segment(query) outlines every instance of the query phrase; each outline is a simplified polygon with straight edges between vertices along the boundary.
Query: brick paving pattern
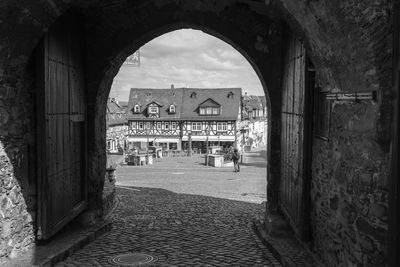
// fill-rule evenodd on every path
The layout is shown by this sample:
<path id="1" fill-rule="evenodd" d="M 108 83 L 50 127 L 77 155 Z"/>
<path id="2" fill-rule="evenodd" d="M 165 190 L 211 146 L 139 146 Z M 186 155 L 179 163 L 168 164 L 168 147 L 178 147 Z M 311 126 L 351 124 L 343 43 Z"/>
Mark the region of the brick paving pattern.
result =
<path id="1" fill-rule="evenodd" d="M 214 197 L 174 193 L 165 189 L 129 187 L 117 189 L 120 201 L 112 216 L 114 229 L 55 266 L 114 266 L 108 261 L 114 256 L 131 252 L 137 252 L 146 253 L 157 257 L 158 261 L 147 266 L 281 266 L 271 253 L 259 241 L 251 228 L 251 221 L 259 218 L 263 215 L 264 208 L 262 204 L 223 199 Z"/>

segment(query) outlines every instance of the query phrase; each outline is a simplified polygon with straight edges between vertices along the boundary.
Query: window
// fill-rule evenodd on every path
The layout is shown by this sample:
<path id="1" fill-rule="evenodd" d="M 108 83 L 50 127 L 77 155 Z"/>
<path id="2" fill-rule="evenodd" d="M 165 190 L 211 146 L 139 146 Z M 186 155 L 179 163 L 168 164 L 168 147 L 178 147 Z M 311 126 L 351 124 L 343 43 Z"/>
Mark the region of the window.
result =
<path id="1" fill-rule="evenodd" d="M 159 130 L 162 128 L 162 123 L 161 122 L 157 122 L 157 127 L 156 125 L 158 131 Z"/>
<path id="2" fill-rule="evenodd" d="M 134 113 L 140 113 L 140 106 L 139 105 L 135 105 L 134 108 Z"/>
<path id="3" fill-rule="evenodd" d="M 169 122 L 165 122 L 165 130 L 169 130 L 170 126 Z"/>
<path id="4" fill-rule="evenodd" d="M 218 122 L 217 125 L 217 131 L 223 132 L 221 131 L 227 131 L 227 123 L 225 122 Z"/>
<path id="5" fill-rule="evenodd" d="M 220 113 L 220 108 L 218 107 L 201 107 L 199 111 L 200 115 L 219 115 Z"/>
<path id="6" fill-rule="evenodd" d="M 150 114 L 154 114 L 158 113 L 158 107 L 152 106 L 149 107 L 149 112 Z"/>
<path id="7" fill-rule="evenodd" d="M 131 129 L 136 129 L 136 122 L 131 122 Z"/>
<path id="8" fill-rule="evenodd" d="M 144 123 L 143 122 L 139 122 L 138 124 L 138 128 L 139 130 L 143 130 L 144 126 Z"/>
<path id="9" fill-rule="evenodd" d="M 192 92 L 190 95 L 190 98 L 197 98 L 197 93 L 196 92 Z"/>
<path id="10" fill-rule="evenodd" d="M 202 123 L 200 122 L 193 122 L 192 125 L 192 131 L 201 131 L 202 129 Z"/>
<path id="11" fill-rule="evenodd" d="M 170 105 L 169 110 L 170 113 L 175 113 L 176 112 L 175 109 L 175 105 Z"/>
<path id="12" fill-rule="evenodd" d="M 177 143 L 169 143 L 169 150 L 177 150 Z"/>
<path id="13" fill-rule="evenodd" d="M 176 122 L 172 122 L 171 124 L 171 128 L 172 130 L 176 130 Z"/>

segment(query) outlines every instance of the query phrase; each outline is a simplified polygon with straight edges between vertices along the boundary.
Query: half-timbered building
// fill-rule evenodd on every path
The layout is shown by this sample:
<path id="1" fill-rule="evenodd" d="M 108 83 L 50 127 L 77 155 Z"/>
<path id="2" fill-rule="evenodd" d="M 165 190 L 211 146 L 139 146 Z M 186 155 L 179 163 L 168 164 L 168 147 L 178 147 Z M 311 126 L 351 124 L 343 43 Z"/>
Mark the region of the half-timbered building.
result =
<path id="1" fill-rule="evenodd" d="M 247 95 L 247 93 L 245 93 L 245 94 L 242 98 L 241 107 L 242 119 L 245 120 L 265 119 L 267 115 L 266 99 L 265 96 L 261 96 Z"/>
<path id="2" fill-rule="evenodd" d="M 194 152 L 205 153 L 207 146 L 218 145 L 223 147 L 236 146 L 236 123 L 238 119 L 241 96 L 241 88 L 222 88 L 210 89 L 188 88 L 154 89 L 146 89 L 132 88 L 130 93 L 127 116 L 129 123 L 129 130 L 128 139 L 130 147 L 144 148 L 148 145 L 155 145 L 162 146 L 164 150 L 188 150 L 190 145 Z"/>
<path id="3" fill-rule="evenodd" d="M 127 120 L 125 116 L 125 111 L 123 107 L 113 98 L 109 98 L 107 105 L 106 119 L 107 127 L 106 137 L 107 149 L 108 153 L 122 153 L 125 148 L 126 144 L 126 137 L 128 133 L 128 125 Z"/>
<path id="4" fill-rule="evenodd" d="M 265 96 L 259 96 L 249 95 L 245 94 L 242 98 L 241 105 L 241 120 L 238 124 L 238 134 L 237 138 L 239 142 L 241 150 L 246 150 L 260 146 L 266 145 L 267 139 L 267 129 L 268 125 L 267 112 L 266 100 Z"/>

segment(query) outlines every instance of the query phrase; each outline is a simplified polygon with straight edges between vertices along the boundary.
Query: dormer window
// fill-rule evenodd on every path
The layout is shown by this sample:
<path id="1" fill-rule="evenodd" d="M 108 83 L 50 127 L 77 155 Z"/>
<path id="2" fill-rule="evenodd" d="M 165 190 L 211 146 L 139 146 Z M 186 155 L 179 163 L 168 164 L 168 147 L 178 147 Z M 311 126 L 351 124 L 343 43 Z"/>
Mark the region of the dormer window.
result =
<path id="1" fill-rule="evenodd" d="M 197 93 L 196 92 L 192 92 L 190 95 L 190 98 L 197 98 Z"/>
<path id="2" fill-rule="evenodd" d="M 176 110 L 175 105 L 170 105 L 169 109 L 169 113 L 176 113 Z"/>
<path id="3" fill-rule="evenodd" d="M 150 103 L 147 107 L 147 113 L 149 117 L 153 117 L 154 118 L 159 117 L 160 108 L 162 105 L 157 102 L 154 102 Z"/>
<path id="4" fill-rule="evenodd" d="M 218 107 L 200 107 L 199 112 L 200 110 L 200 115 L 219 115 L 220 113 L 220 108 Z"/>
<path id="5" fill-rule="evenodd" d="M 229 98 L 233 98 L 234 97 L 234 93 L 232 91 L 228 93 L 227 97 Z"/>
<path id="6" fill-rule="evenodd" d="M 199 115 L 206 116 L 213 116 L 220 115 L 221 111 L 221 105 L 210 98 L 208 99 L 199 105 Z"/>
<path id="7" fill-rule="evenodd" d="M 158 112 L 158 107 L 156 106 L 150 106 L 148 109 L 149 114 L 157 114 Z"/>
<path id="8" fill-rule="evenodd" d="M 140 113 L 141 109 L 140 111 L 140 106 L 137 104 L 136 104 L 133 109 L 133 112 L 136 113 Z"/>

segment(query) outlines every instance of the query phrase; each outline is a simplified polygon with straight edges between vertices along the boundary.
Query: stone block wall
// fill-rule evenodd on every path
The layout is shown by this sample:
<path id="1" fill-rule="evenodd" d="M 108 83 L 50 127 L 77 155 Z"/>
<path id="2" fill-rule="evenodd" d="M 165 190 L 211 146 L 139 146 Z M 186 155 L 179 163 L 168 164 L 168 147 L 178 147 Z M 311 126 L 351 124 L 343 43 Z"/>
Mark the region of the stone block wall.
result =
<path id="1" fill-rule="evenodd" d="M 26 251 L 35 240 L 34 235 L 35 227 L 34 229 L 35 213 L 32 209 L 35 206 L 35 191 L 31 192 L 29 190 L 24 183 L 18 180 L 14 174 L 14 165 L 18 166 L 18 162 L 20 159 L 16 149 L 15 152 L 11 152 L 11 160 L 5 151 L 4 145 L 0 143 L 0 258 L 7 256 L 11 258 L 15 257 L 20 252 Z M 31 210 L 28 211 L 28 206 Z"/>
<path id="2" fill-rule="evenodd" d="M 32 108 L 32 101 L 29 93 L 23 85 L 22 77 L 13 88 L 0 82 L 0 259 L 6 257 L 12 258 L 16 257 L 19 253 L 27 251 L 35 242 L 36 223 L 36 178 L 31 176 L 34 166 L 34 149 L 31 120 Z M 15 75 L 22 75 L 17 71 Z"/>
<path id="3" fill-rule="evenodd" d="M 311 216 L 314 242 L 313 248 L 321 257 L 326 266 L 385 266 L 388 211 L 388 190 L 387 185 L 390 167 L 389 155 L 378 143 L 378 137 L 377 126 L 379 118 L 379 105 L 374 102 L 364 102 L 360 103 L 352 102 L 333 103 L 329 141 L 314 139 L 313 153 L 311 194 L 312 212 Z"/>

